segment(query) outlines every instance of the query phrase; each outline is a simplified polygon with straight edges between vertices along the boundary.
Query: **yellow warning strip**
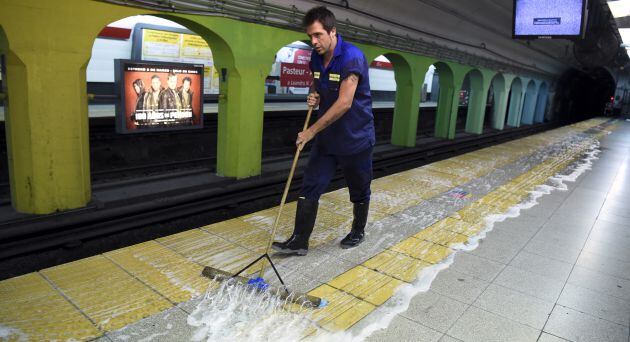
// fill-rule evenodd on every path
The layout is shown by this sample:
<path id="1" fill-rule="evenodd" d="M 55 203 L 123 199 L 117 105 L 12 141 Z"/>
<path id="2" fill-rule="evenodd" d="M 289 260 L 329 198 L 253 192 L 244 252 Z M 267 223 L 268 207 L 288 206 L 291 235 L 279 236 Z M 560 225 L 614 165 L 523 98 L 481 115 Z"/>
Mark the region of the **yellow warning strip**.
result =
<path id="1" fill-rule="evenodd" d="M 55 289 L 39 273 L 32 273 L 0 282 L 0 323 L 5 327 L 19 330 L 8 339 L 17 341 L 21 339 L 36 341 L 58 340 L 63 341 L 72 339 L 81 340 L 87 340 L 100 336 L 103 332 L 98 330 L 86 316 L 81 313 Z"/>
<path id="2" fill-rule="evenodd" d="M 103 331 L 115 330 L 146 317 L 162 311 L 172 306 L 170 302 L 103 256 L 99 255 L 47 269 L 40 272 L 43 276 L 49 279 L 64 296 Z"/>

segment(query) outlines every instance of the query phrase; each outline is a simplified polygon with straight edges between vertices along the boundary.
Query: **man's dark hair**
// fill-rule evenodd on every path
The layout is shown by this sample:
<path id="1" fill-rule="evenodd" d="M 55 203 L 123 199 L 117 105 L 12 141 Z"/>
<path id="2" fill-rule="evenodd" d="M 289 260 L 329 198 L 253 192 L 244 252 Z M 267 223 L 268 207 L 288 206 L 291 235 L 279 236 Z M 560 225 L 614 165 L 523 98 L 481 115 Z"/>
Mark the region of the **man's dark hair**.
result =
<path id="1" fill-rule="evenodd" d="M 192 81 L 190 77 L 184 77 L 182 81 L 182 83 L 188 81 L 191 85 L 192 83 Z"/>
<path id="2" fill-rule="evenodd" d="M 329 33 L 331 32 L 332 28 L 336 26 L 336 20 L 334 14 L 324 6 L 320 6 L 310 9 L 304 16 L 302 24 L 305 29 L 316 21 L 320 22 L 325 30 Z"/>
<path id="3" fill-rule="evenodd" d="M 152 74 L 151 80 L 156 79 L 160 79 L 160 77 L 158 75 L 154 74 L 153 76 Z"/>

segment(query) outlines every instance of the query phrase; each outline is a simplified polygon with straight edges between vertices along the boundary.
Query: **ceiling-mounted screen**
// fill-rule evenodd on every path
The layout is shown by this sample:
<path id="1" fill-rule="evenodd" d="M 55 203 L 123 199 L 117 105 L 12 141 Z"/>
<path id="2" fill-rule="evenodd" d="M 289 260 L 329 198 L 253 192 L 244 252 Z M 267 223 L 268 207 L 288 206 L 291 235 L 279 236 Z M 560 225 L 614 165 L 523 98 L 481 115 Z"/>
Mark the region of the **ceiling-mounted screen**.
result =
<path id="1" fill-rule="evenodd" d="M 577 38 L 581 36 L 584 23 L 584 17 L 586 0 L 514 0 L 513 33 L 513 38 Z"/>

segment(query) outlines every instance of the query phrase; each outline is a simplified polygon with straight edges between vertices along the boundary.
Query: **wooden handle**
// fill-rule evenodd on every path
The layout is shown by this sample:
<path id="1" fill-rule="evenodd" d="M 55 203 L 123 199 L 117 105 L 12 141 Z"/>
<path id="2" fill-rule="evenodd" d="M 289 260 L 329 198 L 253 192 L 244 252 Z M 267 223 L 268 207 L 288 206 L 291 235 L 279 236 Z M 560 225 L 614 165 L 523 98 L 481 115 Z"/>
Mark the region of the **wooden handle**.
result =
<path id="1" fill-rule="evenodd" d="M 272 231 L 270 237 L 265 253 L 268 254 L 274 241 L 281 214 L 284 207 L 293 176 L 296 168 L 297 162 L 299 158 L 300 153 L 305 144 L 301 143 L 297 147 L 287 181 L 284 190 L 281 200 L 277 215 L 273 225 Z M 304 121 L 303 131 L 307 130 L 313 109 L 313 106 L 309 106 L 305 122 Z M 263 278 L 264 271 L 266 267 L 266 260 L 262 259 L 261 268 L 259 276 Z"/>

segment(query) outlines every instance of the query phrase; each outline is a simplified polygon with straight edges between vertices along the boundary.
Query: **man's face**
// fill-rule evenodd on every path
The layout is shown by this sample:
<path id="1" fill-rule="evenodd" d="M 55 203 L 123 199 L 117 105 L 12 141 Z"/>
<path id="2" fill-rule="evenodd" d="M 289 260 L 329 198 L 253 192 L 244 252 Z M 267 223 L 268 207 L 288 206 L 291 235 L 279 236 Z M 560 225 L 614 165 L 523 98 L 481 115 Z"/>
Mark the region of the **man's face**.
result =
<path id="1" fill-rule="evenodd" d="M 159 78 L 153 78 L 151 81 L 151 85 L 153 90 L 155 91 L 159 91 L 161 86 L 161 82 Z"/>
<path id="2" fill-rule="evenodd" d="M 168 86 L 170 89 L 174 89 L 176 88 L 177 80 L 177 76 L 170 76 L 168 79 L 167 84 L 168 82 Z"/>
<path id="3" fill-rule="evenodd" d="M 188 91 L 190 88 L 190 82 L 186 80 L 185 82 L 184 80 L 182 87 L 183 87 L 183 91 L 188 92 Z"/>
<path id="4" fill-rule="evenodd" d="M 310 37 L 312 46 L 316 51 L 319 55 L 323 55 L 330 51 L 332 47 L 333 36 L 336 34 L 336 28 L 333 27 L 330 33 L 327 32 L 319 21 L 315 21 L 315 22 L 306 28 L 306 34 Z"/>

